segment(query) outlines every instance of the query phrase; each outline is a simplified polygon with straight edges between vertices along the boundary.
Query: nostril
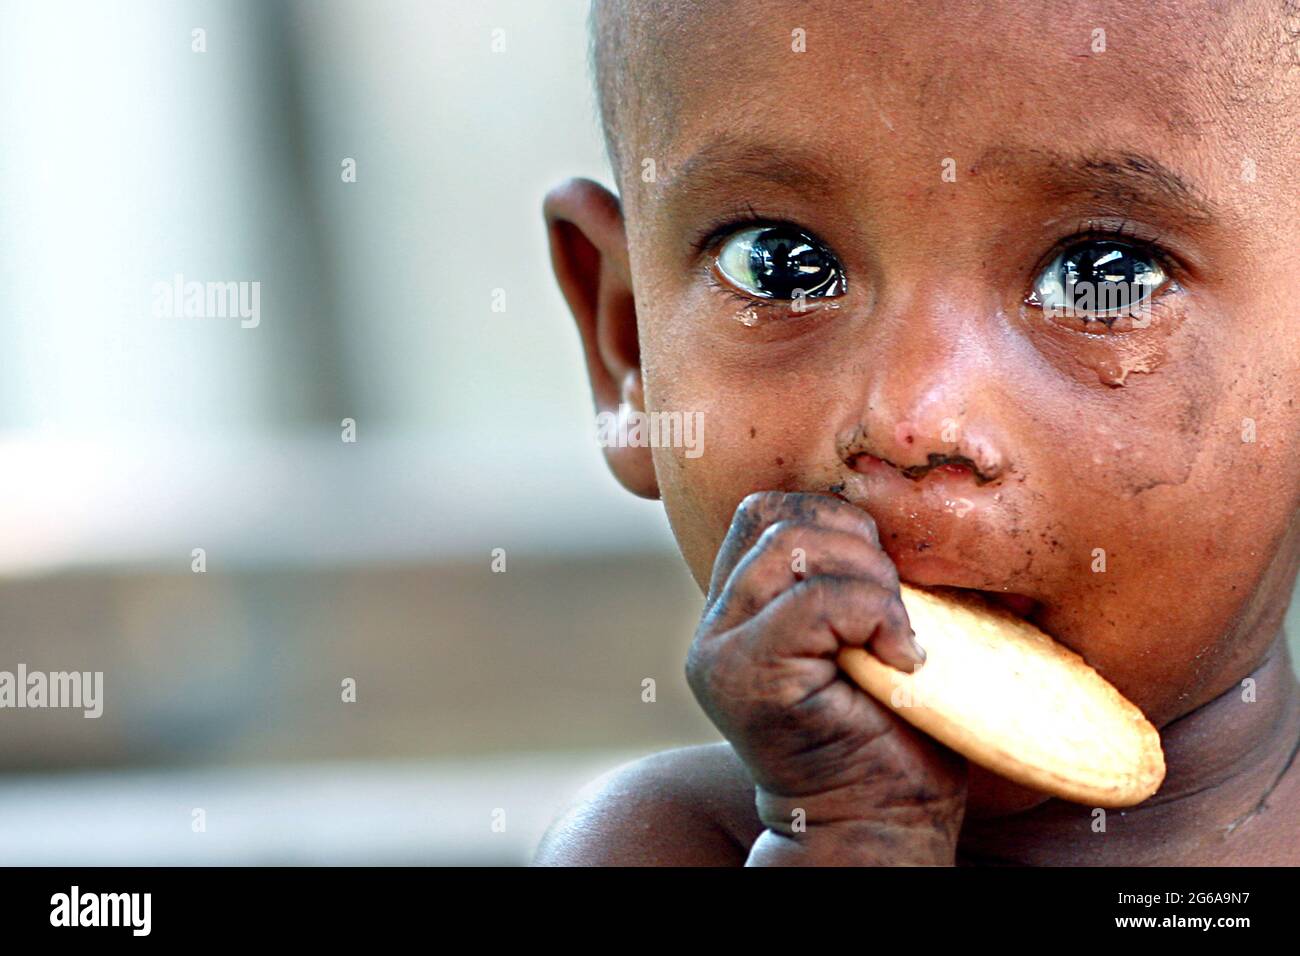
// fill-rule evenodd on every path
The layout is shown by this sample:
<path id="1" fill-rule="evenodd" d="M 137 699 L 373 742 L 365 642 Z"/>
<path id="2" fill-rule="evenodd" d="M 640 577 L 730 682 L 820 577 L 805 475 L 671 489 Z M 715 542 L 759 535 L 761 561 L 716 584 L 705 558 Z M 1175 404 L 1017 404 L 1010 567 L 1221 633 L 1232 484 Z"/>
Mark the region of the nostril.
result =
<path id="1" fill-rule="evenodd" d="M 963 436 L 963 440 L 942 445 L 951 453 L 929 452 L 924 463 L 905 465 L 898 463 L 898 459 L 915 458 L 910 454 L 896 454 L 893 460 L 874 454 L 879 447 L 868 440 L 866 427 L 860 424 L 837 435 L 837 450 L 841 461 L 857 472 L 872 473 L 884 467 L 913 480 L 919 480 L 934 469 L 954 478 L 969 473 L 980 486 L 999 479 L 1010 469 L 996 445 L 985 437 L 973 435 Z M 894 426 L 894 437 L 898 450 L 915 444 L 918 437 L 924 438 L 911 421 L 903 421 Z M 935 442 L 925 441 L 922 446 L 937 447 Z"/>

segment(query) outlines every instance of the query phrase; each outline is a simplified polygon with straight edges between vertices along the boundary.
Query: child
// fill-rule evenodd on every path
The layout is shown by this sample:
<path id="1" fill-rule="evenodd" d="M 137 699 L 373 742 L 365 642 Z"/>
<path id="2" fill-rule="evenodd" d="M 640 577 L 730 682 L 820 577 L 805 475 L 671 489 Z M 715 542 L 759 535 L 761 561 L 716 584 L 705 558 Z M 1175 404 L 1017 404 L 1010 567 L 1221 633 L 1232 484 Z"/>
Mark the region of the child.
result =
<path id="1" fill-rule="evenodd" d="M 537 856 L 541 863 L 712 864 L 1294 864 L 1300 861 L 1300 702 L 1281 626 L 1300 565 L 1300 286 L 1299 44 L 1295 13 L 1279 2 L 1055 2 L 596 2 L 593 51 L 619 199 L 588 180 L 559 185 L 544 204 L 556 276 L 577 322 L 599 411 L 703 413 L 703 454 L 630 443 L 605 450 L 611 471 L 635 495 L 661 497 L 683 554 L 708 601 L 685 668 L 694 693 L 728 743 L 663 753 L 620 770 L 551 829 Z M 904 671 L 923 665 L 898 594 L 898 581 L 984 590 L 1083 657 L 1160 727 L 1169 773 L 1156 796 L 1095 826 L 1094 808 L 1051 799 L 977 768 L 908 726 L 836 672 L 835 651 L 859 644 Z"/>

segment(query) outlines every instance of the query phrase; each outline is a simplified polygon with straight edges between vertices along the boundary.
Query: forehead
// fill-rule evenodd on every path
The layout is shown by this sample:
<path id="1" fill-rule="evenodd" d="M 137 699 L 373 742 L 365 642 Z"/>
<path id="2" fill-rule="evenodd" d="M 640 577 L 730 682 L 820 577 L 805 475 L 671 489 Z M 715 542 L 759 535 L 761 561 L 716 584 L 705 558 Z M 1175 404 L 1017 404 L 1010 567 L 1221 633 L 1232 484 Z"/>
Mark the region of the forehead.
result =
<path id="1" fill-rule="evenodd" d="M 1031 167 L 1069 168 L 1063 159 L 1129 155 L 1153 158 L 1168 185 L 1202 183 L 1207 190 L 1229 187 L 1242 159 L 1271 145 L 1253 134 L 1267 119 L 1277 56 L 1268 3 L 1148 2 L 1063 3 L 1046 0 L 983 3 L 923 2 L 846 4 L 816 0 L 799 4 L 754 0 L 741 6 L 707 0 L 651 15 L 639 25 L 635 50 L 637 103 L 628 105 L 632 127 L 622 165 L 625 179 L 650 157 L 671 175 L 694 157 L 725 161 L 727 151 L 770 154 L 779 173 L 779 155 L 798 151 L 821 159 L 820 166 L 866 183 L 896 169 L 927 171 L 948 156 L 961 168 L 1019 177 Z M 802 163 L 790 178 L 808 173 Z"/>

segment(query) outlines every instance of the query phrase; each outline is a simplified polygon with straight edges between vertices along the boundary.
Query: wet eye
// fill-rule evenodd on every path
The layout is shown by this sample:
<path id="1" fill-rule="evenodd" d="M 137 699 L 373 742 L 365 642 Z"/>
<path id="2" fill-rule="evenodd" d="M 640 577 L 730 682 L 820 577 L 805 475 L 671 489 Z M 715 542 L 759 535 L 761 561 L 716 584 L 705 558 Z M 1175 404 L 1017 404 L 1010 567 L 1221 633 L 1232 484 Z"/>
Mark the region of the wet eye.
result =
<path id="1" fill-rule="evenodd" d="M 764 299 L 790 300 L 833 297 L 843 295 L 846 288 L 842 269 L 833 254 L 819 240 L 792 226 L 773 225 L 748 228 L 731 234 L 720 246 L 716 255 L 716 270 L 728 283 L 747 295 Z"/>
<path id="2" fill-rule="evenodd" d="M 1150 250 L 1130 243 L 1108 240 L 1087 240 L 1067 248 L 1050 263 L 1037 278 L 1030 299 L 1031 303 L 1050 311 L 1110 323 L 1118 317 L 1136 311 L 1166 283 L 1167 276 L 1155 254 Z"/>

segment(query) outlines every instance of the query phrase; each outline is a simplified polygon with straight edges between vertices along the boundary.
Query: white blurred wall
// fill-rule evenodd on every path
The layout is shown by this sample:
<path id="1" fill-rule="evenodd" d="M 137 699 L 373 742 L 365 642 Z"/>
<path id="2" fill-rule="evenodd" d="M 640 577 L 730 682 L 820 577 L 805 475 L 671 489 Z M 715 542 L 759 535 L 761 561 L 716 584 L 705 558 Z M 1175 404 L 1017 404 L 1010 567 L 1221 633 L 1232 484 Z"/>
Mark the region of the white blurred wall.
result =
<path id="1" fill-rule="evenodd" d="M 16 575 L 108 566 L 186 567 L 196 546 L 232 565 L 477 558 L 494 547 L 541 552 L 660 551 L 673 547 L 660 508 L 623 495 L 605 472 L 592 438 L 592 412 L 575 333 L 550 275 L 540 205 L 546 188 L 568 175 L 604 176 L 604 158 L 586 71 L 585 0 L 482 2 L 94 2 L 13 0 L 0 10 L 0 128 L 0 302 L 0 351 L 0 573 Z M 156 317 L 153 286 L 180 273 L 188 280 L 260 282 L 262 317 L 254 329 L 234 319 Z M 341 442 L 343 419 L 356 421 L 357 443 Z M 343 160 L 356 160 L 357 182 L 342 182 Z"/>

